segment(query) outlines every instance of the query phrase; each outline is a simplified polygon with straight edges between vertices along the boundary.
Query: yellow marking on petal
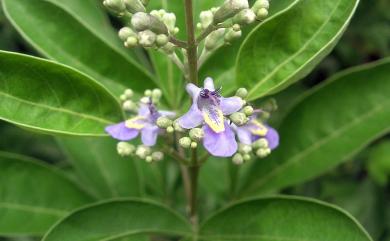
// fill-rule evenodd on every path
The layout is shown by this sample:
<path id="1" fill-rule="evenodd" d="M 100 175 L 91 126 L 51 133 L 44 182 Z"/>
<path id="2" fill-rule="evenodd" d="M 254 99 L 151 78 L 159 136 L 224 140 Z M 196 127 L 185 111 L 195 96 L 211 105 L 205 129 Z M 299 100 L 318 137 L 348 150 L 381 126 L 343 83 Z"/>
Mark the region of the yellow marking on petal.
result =
<path id="1" fill-rule="evenodd" d="M 252 123 L 251 124 L 255 125 L 257 127 L 255 128 L 251 128 L 251 133 L 254 135 L 261 136 L 265 136 L 267 134 L 268 130 L 266 126 L 265 126 L 261 123 L 255 120 L 254 120 L 250 122 Z"/>
<path id="2" fill-rule="evenodd" d="M 219 133 L 225 131 L 224 120 L 223 112 L 219 109 L 215 108 L 214 110 L 214 114 L 216 118 L 217 119 L 213 119 L 211 118 L 212 114 L 208 110 L 204 109 L 202 112 L 204 119 L 206 123 L 215 133 Z"/>
<path id="3" fill-rule="evenodd" d="M 125 122 L 126 127 L 129 128 L 140 130 L 141 129 L 146 125 L 142 122 L 141 121 L 145 120 L 145 118 L 141 116 L 137 116 L 135 117 L 130 119 Z"/>

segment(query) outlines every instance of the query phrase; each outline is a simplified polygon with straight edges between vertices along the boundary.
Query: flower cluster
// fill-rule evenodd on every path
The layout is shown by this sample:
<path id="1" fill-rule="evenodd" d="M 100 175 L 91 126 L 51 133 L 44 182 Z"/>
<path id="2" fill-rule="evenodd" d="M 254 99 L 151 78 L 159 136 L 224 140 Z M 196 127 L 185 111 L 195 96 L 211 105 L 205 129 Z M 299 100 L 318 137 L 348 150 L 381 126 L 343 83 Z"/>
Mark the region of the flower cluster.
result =
<path id="1" fill-rule="evenodd" d="M 160 152 L 152 152 L 150 148 L 155 145 L 159 134 L 178 132 L 184 137 L 179 138 L 178 145 L 185 149 L 190 148 L 197 149 L 200 142 L 211 155 L 219 157 L 233 157 L 233 163 L 241 164 L 255 156 L 262 158 L 270 154 L 279 144 L 279 137 L 277 131 L 265 123 L 270 113 L 276 109 L 276 105 L 273 101 L 269 103 L 262 109 L 255 109 L 244 100 L 247 94 L 246 89 L 242 88 L 238 89 L 235 96 L 227 98 L 221 96 L 220 89 L 216 89 L 211 78 L 207 78 L 202 89 L 192 84 L 187 84 L 186 89 L 192 99 L 192 104 L 188 112 L 174 121 L 175 113 L 168 111 L 158 111 L 157 106 L 161 97 L 161 91 L 157 89 L 145 91 L 145 95 L 137 104 L 131 100 L 132 91 L 128 90 L 121 96 L 124 110 L 130 113 L 137 113 L 132 115 L 125 121 L 118 124 L 108 126 L 105 131 L 116 139 L 121 141 L 118 145 L 118 152 L 122 155 L 129 155 L 134 154 L 147 161 L 160 161 L 164 155 Z M 140 132 L 143 145 L 136 147 L 126 142 L 137 137 Z"/>

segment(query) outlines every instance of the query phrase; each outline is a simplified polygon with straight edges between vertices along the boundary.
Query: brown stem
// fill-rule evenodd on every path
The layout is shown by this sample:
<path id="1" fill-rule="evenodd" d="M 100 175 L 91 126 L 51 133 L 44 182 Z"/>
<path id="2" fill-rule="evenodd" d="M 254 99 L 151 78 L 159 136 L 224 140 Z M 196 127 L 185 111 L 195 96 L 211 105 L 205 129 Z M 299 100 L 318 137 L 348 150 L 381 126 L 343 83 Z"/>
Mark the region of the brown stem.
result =
<path id="1" fill-rule="evenodd" d="M 195 36 L 195 31 L 193 13 L 193 7 L 192 0 L 184 0 L 185 10 L 186 25 L 187 35 L 187 45 L 188 67 L 188 75 L 189 81 L 195 84 L 196 85 L 198 84 L 197 61 L 197 46 Z"/>

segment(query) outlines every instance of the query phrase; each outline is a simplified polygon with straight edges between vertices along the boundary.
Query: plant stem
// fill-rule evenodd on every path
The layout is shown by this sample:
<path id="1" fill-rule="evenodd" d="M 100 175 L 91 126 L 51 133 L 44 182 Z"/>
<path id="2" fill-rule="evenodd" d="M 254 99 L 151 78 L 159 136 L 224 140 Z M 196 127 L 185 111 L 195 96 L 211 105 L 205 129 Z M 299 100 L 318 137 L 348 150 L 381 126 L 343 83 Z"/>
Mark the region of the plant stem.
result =
<path id="1" fill-rule="evenodd" d="M 195 84 L 196 85 L 198 84 L 197 61 L 197 46 L 195 36 L 195 31 L 193 13 L 193 7 L 192 0 L 184 0 L 185 10 L 186 25 L 187 35 L 187 45 L 188 67 L 188 77 L 190 82 Z"/>

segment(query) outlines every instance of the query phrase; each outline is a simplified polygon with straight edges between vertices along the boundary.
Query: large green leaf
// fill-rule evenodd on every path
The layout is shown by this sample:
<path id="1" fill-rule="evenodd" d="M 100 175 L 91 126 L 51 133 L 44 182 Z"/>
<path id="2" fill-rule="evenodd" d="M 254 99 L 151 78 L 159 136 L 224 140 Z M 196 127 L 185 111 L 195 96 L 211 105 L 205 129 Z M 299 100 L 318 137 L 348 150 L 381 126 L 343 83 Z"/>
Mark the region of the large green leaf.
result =
<path id="1" fill-rule="evenodd" d="M 270 94 L 277 92 L 308 74 L 332 49 L 346 28 L 358 4 L 358 0 L 331 0 L 327 1 L 305 0 L 299 0 L 284 11 L 276 15 L 254 29 L 246 39 L 241 47 L 237 61 L 236 71 L 238 84 L 246 86 L 250 89 L 248 98 L 251 100 Z"/>
<path id="2" fill-rule="evenodd" d="M 122 47 L 119 40 L 115 40 L 115 35 L 109 27 L 103 14 L 97 6 L 97 2 L 90 0 L 81 1 L 37 0 L 4 0 L 3 5 L 6 14 L 13 24 L 28 42 L 34 46 L 40 53 L 47 57 L 76 68 L 93 77 L 110 89 L 113 93 L 118 94 L 127 87 L 140 91 L 147 87 L 153 87 L 152 76 L 147 72 L 132 58 L 125 52 L 129 51 Z"/>
<path id="3" fill-rule="evenodd" d="M 248 182 L 245 189 L 246 194 L 259 193 L 268 190 L 275 190 L 302 182 L 323 173 L 348 159 L 363 148 L 373 140 L 390 131 L 390 100 L 389 96 L 390 90 L 390 58 L 386 60 L 345 71 L 335 76 L 325 84 L 310 93 L 294 107 L 284 120 L 280 128 L 281 143 L 279 148 L 267 159 L 255 162 Z"/>
<path id="4" fill-rule="evenodd" d="M 119 105 L 109 92 L 100 85 L 88 77 L 71 68 L 48 61 L 29 56 L 0 51 L 0 119 L 22 126 L 53 133 L 58 133 L 78 135 L 91 135 L 95 136 L 104 135 L 104 127 L 111 123 L 119 121 L 122 117 L 121 109 Z"/>
<path id="5" fill-rule="evenodd" d="M 293 197 L 275 197 L 271 198 L 257 199 L 241 202 L 231 206 L 219 212 L 204 223 L 200 231 L 199 240 L 227 241 L 229 240 L 252 241 L 273 241 L 278 240 L 299 241 L 303 240 L 308 241 L 333 241 L 337 240 L 350 241 L 371 241 L 370 237 L 354 219 L 344 211 L 328 204 L 313 200 Z"/>
<path id="6" fill-rule="evenodd" d="M 389 140 L 385 140 L 373 147 L 370 151 L 367 166 L 368 171 L 370 175 L 375 181 L 381 185 L 385 185 L 388 183 L 390 175 L 390 142 Z"/>
<path id="7" fill-rule="evenodd" d="M 124 197 L 139 196 L 141 187 L 137 167 L 135 160 L 120 157 L 116 150 L 116 141 L 110 138 L 91 138 L 69 137 L 60 137 L 58 139 L 61 145 L 69 155 L 72 163 L 85 185 L 92 189 L 93 193 L 102 198 L 115 197 Z"/>
<path id="8" fill-rule="evenodd" d="M 66 240 L 79 241 L 88 241 L 111 240 L 136 234 L 147 234 L 160 233 L 165 235 L 182 236 L 187 236 L 191 234 L 191 229 L 186 220 L 169 209 L 157 204 L 151 202 L 138 200 L 116 200 L 93 205 L 79 210 L 65 218 L 51 229 L 44 237 L 42 241 L 62 241 Z"/>
<path id="9" fill-rule="evenodd" d="M 52 169 L 34 160 L 18 155 L 8 153 L 0 152 L 0 235 L 5 235 L 9 236 L 16 235 L 40 235 L 47 231 L 49 227 L 72 210 L 92 201 L 92 200 L 85 192 L 59 172 Z"/>

